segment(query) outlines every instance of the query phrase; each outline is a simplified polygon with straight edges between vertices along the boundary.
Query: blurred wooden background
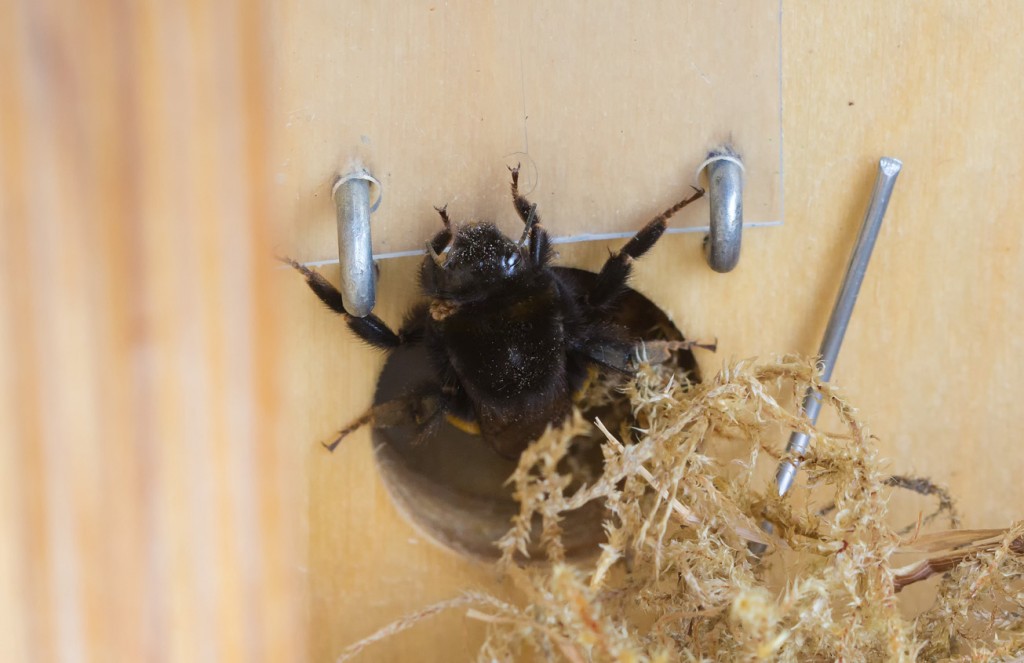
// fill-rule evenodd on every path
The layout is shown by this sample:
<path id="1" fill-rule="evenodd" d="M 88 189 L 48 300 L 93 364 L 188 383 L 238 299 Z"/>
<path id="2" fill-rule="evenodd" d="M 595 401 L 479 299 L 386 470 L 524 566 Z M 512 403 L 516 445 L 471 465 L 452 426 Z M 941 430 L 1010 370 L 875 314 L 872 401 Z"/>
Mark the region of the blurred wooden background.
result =
<path id="1" fill-rule="evenodd" d="M 327 257 L 335 251 L 326 173 L 309 173 L 302 201 L 282 200 L 281 164 L 305 157 L 280 148 L 294 99 L 280 98 L 299 55 L 281 44 L 290 20 L 307 10 L 335 22 L 353 8 L 385 13 L 378 4 L 180 5 L 19 1 L 0 5 L 0 215 L 0 342 L 2 346 L 0 483 L 0 657 L 4 660 L 333 660 L 346 645 L 419 606 L 477 587 L 501 593 L 489 569 L 434 547 L 395 513 L 373 467 L 368 432 L 356 434 L 332 456 L 317 444 L 367 405 L 382 358 L 353 340 L 290 272 L 272 269 L 270 254 L 300 248 Z M 699 236 L 669 236 L 639 265 L 635 286 L 671 313 L 687 334 L 719 338 L 719 355 L 702 357 L 707 372 L 726 359 L 816 349 L 861 219 L 879 155 L 899 157 L 905 164 L 834 375 L 874 431 L 893 471 L 924 474 L 952 488 L 969 527 L 995 527 L 1019 518 L 1024 500 L 1018 414 L 1024 394 L 1024 224 L 1024 131 L 1018 121 L 1024 63 L 1024 5 L 1017 2 L 824 3 L 788 0 L 782 23 L 785 226 L 747 232 L 739 268 L 726 276 L 712 273 L 702 261 Z M 482 631 L 451 613 L 375 648 L 364 660 L 467 660 Z M 484 148 L 487 132 L 468 133 L 464 143 L 436 146 L 425 126 L 423 143 L 407 145 L 412 161 L 443 148 L 462 155 L 469 171 L 501 174 L 504 153 Z M 378 314 L 396 324 L 413 297 L 414 259 L 382 263 Z M 642 193 L 621 190 L 616 214 L 639 225 L 671 194 L 668 180 Z M 504 186 L 480 179 L 453 182 L 450 173 L 426 167 L 424 190 L 474 199 L 475 187 Z M 562 247 L 562 263 L 596 269 L 613 242 Z M 290 240 L 311 215 L 330 225 L 298 248 Z M 572 210 L 587 187 L 537 193 Z M 422 3 L 404 10 L 414 13 L 466 12 L 466 5 Z M 346 33 L 361 26 L 338 22 L 334 56 L 343 63 Z M 435 58 L 460 58 L 460 38 L 454 34 Z M 438 133 L 458 136 L 457 118 L 437 117 Z M 651 166 L 675 174 L 680 164 L 660 155 Z M 403 90 L 392 91 L 391 117 L 400 118 Z M 582 150 L 556 157 L 568 166 L 588 158 Z M 474 17 L 494 28 L 490 9 L 477 7 Z M 651 145 L 640 114 L 631 130 Z M 600 15 L 589 9 L 590 27 L 602 28 Z M 670 57 L 645 66 L 673 68 Z M 658 20 L 654 3 L 643 20 Z"/>
<path id="2" fill-rule="evenodd" d="M 0 186 L 4 229 L 0 241 L 0 335 L 5 349 L 1 402 L 4 436 L 0 461 L 0 659 L 7 661 L 244 661 L 304 659 L 303 550 L 296 451 L 284 447 L 281 427 L 281 338 L 270 286 L 272 98 L 278 65 L 272 58 L 272 15 L 258 3 L 38 2 L 25 0 L 0 6 Z"/>

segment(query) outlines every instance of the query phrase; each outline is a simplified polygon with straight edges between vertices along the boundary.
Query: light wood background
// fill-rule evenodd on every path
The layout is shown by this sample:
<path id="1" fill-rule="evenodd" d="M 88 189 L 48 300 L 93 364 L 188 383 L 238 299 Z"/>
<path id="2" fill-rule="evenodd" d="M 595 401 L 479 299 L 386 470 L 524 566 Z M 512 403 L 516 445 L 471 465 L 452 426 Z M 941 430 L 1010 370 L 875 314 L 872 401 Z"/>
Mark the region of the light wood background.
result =
<path id="1" fill-rule="evenodd" d="M 300 514 L 301 466 L 282 432 L 282 352 L 270 261 L 272 98 L 277 63 L 271 58 L 273 16 L 258 3 L 61 2 L 30 0 L 0 3 L 0 345 L 0 624 L 0 661 L 288 661 L 305 659 L 304 538 Z"/>
<path id="2" fill-rule="evenodd" d="M 282 239 L 304 262 L 337 256 L 333 209 L 322 197 L 335 177 L 358 164 L 370 170 L 383 184 L 385 203 L 373 217 L 375 254 L 420 250 L 438 226 L 430 205 L 446 204 L 454 220 L 488 218 L 515 234 L 520 220 L 509 214 L 507 165 L 522 164 L 522 188 L 538 205 L 553 236 L 635 231 L 636 215 L 652 215 L 686 190 L 708 150 L 730 142 L 741 148 L 748 176 L 744 200 L 747 221 L 776 221 L 781 217 L 779 4 L 762 0 L 737 0 L 712 7 L 700 2 L 653 2 L 583 11 L 571 4 L 530 1 L 493 3 L 309 2 L 286 7 L 278 31 L 279 49 L 289 57 L 279 99 L 283 140 L 281 157 L 273 166 L 288 223 L 281 228 Z M 707 222 L 707 211 L 691 208 L 676 215 L 674 229 Z"/>
<path id="3" fill-rule="evenodd" d="M 377 476 L 365 430 L 329 456 L 317 444 L 367 405 L 382 358 L 352 339 L 293 275 L 264 261 L 273 251 L 301 249 L 318 258 L 334 254 L 333 224 L 324 174 L 309 172 L 302 200 L 282 199 L 276 167 L 287 152 L 285 83 L 299 57 L 280 42 L 291 16 L 310 5 L 293 3 L 273 12 L 235 3 L 177 8 L 97 2 L 75 11 L 59 4 L 21 2 L 0 6 L 0 155 L 3 231 L 0 237 L 3 442 L 0 454 L 0 657 L 4 660 L 332 660 L 346 645 L 417 607 L 473 587 L 501 593 L 489 569 L 434 547 L 395 513 Z M 669 236 L 638 266 L 635 286 L 669 311 L 687 334 L 719 338 L 719 354 L 702 358 L 706 372 L 728 359 L 816 349 L 861 219 L 879 155 L 897 156 L 905 163 L 835 374 L 874 432 L 893 471 L 921 473 L 952 487 L 968 526 L 995 527 L 1021 517 L 1024 489 L 1018 404 L 1024 397 L 1024 225 L 1024 130 L 1021 125 L 1024 5 L 1017 2 L 824 3 L 788 0 L 782 23 L 785 226 L 747 232 L 740 266 L 728 275 L 713 274 L 703 262 L 699 236 Z M 365 660 L 465 661 L 480 640 L 480 628 L 451 613 L 397 637 L 368 654 Z M 455 190 L 469 205 L 475 191 L 502 187 L 504 155 L 479 147 L 458 150 L 466 165 L 456 175 L 436 169 L 416 142 L 407 146 L 410 162 L 424 164 L 424 210 Z M 658 153 L 647 167 L 669 174 L 643 191 L 616 190 L 617 217 L 635 225 L 645 221 L 681 170 L 672 156 Z M 414 259 L 382 263 L 377 313 L 395 324 L 413 299 Z M 612 243 L 563 246 L 562 263 L 596 269 Z M 569 209 L 592 187 L 617 187 L 590 179 L 544 195 Z M 460 57 L 463 40 L 455 34 L 428 57 Z M 327 21 L 364 5 L 316 3 Z M 303 245 L 290 243 L 311 216 L 321 220 Z M 586 162 L 583 148 L 554 157 L 567 164 Z M 453 117 L 439 116 L 435 131 L 454 135 Z M 352 23 L 341 28 L 332 47 L 343 51 Z M 463 5 L 436 3 L 433 12 L 463 13 Z M 470 21 L 493 21 L 486 7 L 478 6 Z M 587 25 L 601 27 L 600 14 L 590 7 Z M 639 121 L 630 129 L 652 145 Z M 490 133 L 470 137 L 486 147 Z"/>

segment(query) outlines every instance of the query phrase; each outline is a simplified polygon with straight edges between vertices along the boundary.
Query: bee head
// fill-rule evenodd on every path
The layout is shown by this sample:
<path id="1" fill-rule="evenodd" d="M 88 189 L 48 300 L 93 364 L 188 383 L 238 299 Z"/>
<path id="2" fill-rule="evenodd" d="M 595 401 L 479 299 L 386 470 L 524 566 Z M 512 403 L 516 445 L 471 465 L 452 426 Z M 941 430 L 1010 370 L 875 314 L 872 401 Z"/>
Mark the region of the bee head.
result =
<path id="1" fill-rule="evenodd" d="M 443 297 L 457 299 L 474 299 L 485 296 L 519 278 L 526 270 L 525 250 L 490 223 L 476 223 L 456 228 L 453 234 L 446 230 L 439 233 L 427 245 L 427 255 L 421 269 L 422 284 L 427 292 Z"/>

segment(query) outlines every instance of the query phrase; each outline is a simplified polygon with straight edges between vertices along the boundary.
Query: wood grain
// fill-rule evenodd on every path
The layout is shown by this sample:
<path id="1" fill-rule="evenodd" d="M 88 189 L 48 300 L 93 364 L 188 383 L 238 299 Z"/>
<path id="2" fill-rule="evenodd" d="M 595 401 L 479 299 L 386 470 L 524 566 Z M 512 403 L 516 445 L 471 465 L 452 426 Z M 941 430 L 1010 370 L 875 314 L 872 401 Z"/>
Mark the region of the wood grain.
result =
<path id="1" fill-rule="evenodd" d="M 719 338 L 718 355 L 702 357 L 704 371 L 714 371 L 727 359 L 816 350 L 864 212 L 879 156 L 895 156 L 905 163 L 833 377 L 860 408 L 893 472 L 923 474 L 951 487 L 969 527 L 999 527 L 1019 518 L 1024 497 L 1017 402 L 1024 397 L 1024 342 L 1016 331 L 1024 322 L 1024 238 L 1022 234 L 1024 134 L 1012 110 L 1022 99 L 1015 79 L 1024 66 L 1024 48 L 1016 37 L 1024 27 L 1024 6 L 1011 2 L 980 5 L 953 1 L 911 5 L 872 1 L 848 5 L 786 1 L 783 20 L 784 226 L 747 232 L 739 268 L 726 276 L 713 273 L 704 265 L 698 236 L 669 236 L 637 265 L 636 286 L 671 313 L 688 335 Z M 289 319 L 302 339 L 290 364 L 304 407 L 296 417 L 296 443 L 309 444 L 311 576 L 314 600 L 311 647 L 313 660 L 330 661 L 348 644 L 405 613 L 468 588 L 496 589 L 491 572 L 431 545 L 394 511 L 375 471 L 367 432 L 358 433 L 332 456 L 320 454 L 315 444 L 367 406 L 382 359 L 353 340 L 292 277 L 289 286 Z M 437 618 L 365 653 L 364 660 L 469 660 L 481 631 L 454 613 Z M 418 185 L 426 214 L 442 191 L 458 190 L 468 200 L 503 185 L 499 152 L 481 146 L 459 150 L 470 171 L 487 173 L 487 179 L 425 169 Z M 379 315 L 396 324 L 414 297 L 415 260 L 384 261 L 379 282 Z M 304 198 L 321 218 L 313 242 L 298 244 L 313 257 L 331 256 L 335 249 L 328 201 Z M 643 223 L 657 204 L 646 191 L 617 190 L 616 209 L 634 227 Z M 560 247 L 561 263 L 596 269 L 616 242 Z M 901 496 L 893 501 L 901 521 L 931 505 Z M 571 174 L 587 156 L 585 149 L 553 157 Z M 927 605 L 930 587 L 907 594 L 908 613 Z M 661 155 L 645 166 L 673 174 L 679 164 Z M 450 117 L 434 117 L 431 130 L 443 136 L 455 130 Z M 542 193 L 540 212 L 549 228 L 560 222 Z M 406 147 L 411 161 L 425 158 L 414 143 Z M 432 58 L 460 50 L 455 39 Z M 588 187 L 617 186 L 613 181 L 590 179 Z M 596 30 L 618 29 L 598 17 Z M 597 134 L 611 130 L 591 116 Z M 630 129 L 644 135 L 643 122 Z M 291 222 L 309 224 L 307 215 Z"/>
<path id="2" fill-rule="evenodd" d="M 340 100 L 326 112 L 384 117 L 375 134 L 411 188 L 394 185 L 403 209 L 415 215 L 457 194 L 466 214 L 497 212 L 507 145 L 519 142 L 517 97 L 485 81 L 465 115 L 414 107 L 438 78 L 364 74 L 374 85 L 363 95 L 330 86 L 356 30 L 397 20 L 411 34 L 440 19 L 460 28 L 418 54 L 428 71 L 485 49 L 489 35 L 502 35 L 495 11 L 531 27 L 543 15 L 514 14 L 504 5 L 427 4 L 393 16 L 371 3 L 165 5 L 100 2 L 82 4 L 19 1 L 0 5 L 0 299 L 0 418 L 0 615 L 2 660 L 334 660 L 344 647 L 398 616 L 471 588 L 506 593 L 489 568 L 435 547 L 395 511 L 374 467 L 368 433 L 358 432 L 331 456 L 318 443 L 367 407 L 382 359 L 347 334 L 289 271 L 269 268 L 272 250 L 315 259 L 334 255 L 334 224 L 323 166 L 340 167 L 347 158 L 338 135 L 302 127 L 310 75 Z M 688 335 L 719 338 L 719 355 L 701 357 L 705 373 L 731 358 L 816 350 L 865 207 L 878 156 L 895 156 L 905 163 L 834 377 L 860 409 L 893 471 L 923 474 L 953 489 L 968 528 L 1000 527 L 1021 516 L 1024 488 L 1017 405 L 1024 397 L 1024 224 L 1024 131 L 1018 122 L 1024 54 L 1024 6 L 1017 2 L 825 3 L 789 0 L 782 22 L 785 192 L 783 227 L 749 231 L 738 270 L 722 276 L 705 267 L 698 236 L 668 236 L 638 266 L 635 286 L 665 308 Z M 548 226 L 602 208 L 625 227 L 638 226 L 665 203 L 684 168 L 659 129 L 675 110 L 636 108 L 626 143 L 580 140 L 580 134 L 611 136 L 624 129 L 623 106 L 607 117 L 577 91 L 629 89 L 632 75 L 659 82 L 680 75 L 672 58 L 643 58 L 623 47 L 621 68 L 579 66 L 562 107 L 537 99 L 559 121 L 535 119 L 530 138 L 555 186 L 537 193 Z M 452 612 L 375 647 L 363 661 L 468 661 L 482 638 L 482 627 Z M 543 32 L 573 63 L 586 62 L 595 40 L 628 38 L 631 25 L 591 10 L 573 30 Z M 414 297 L 415 260 L 392 260 L 382 263 L 377 314 L 396 324 Z M 597 269 L 615 242 L 562 247 L 561 263 Z M 394 73 L 408 56 L 411 38 L 379 45 Z M 296 12 L 312 12 L 328 29 L 303 43 Z M 556 60 L 530 70 L 541 88 L 562 82 Z M 636 187 L 614 179 L 615 165 L 643 163 Z M 423 139 L 394 142 L 415 110 Z M 460 139 L 438 167 L 436 136 Z M 475 108 L 495 109 L 485 126 L 465 122 Z M 927 587 L 907 598 L 909 611 L 927 603 Z M 909 500 L 896 506 L 905 517 L 923 506 Z M 636 15 L 657 22 L 657 3 Z M 680 103 L 679 122 L 696 111 Z"/>
<path id="3" fill-rule="evenodd" d="M 748 221 L 778 221 L 781 213 L 779 39 L 778 4 L 772 1 L 738 0 L 706 10 L 704 3 L 658 0 L 638 6 L 619 2 L 592 12 L 568 3 L 529 1 L 482 4 L 464 0 L 443 3 L 353 0 L 342 4 L 319 0 L 284 5 L 279 40 L 288 62 L 281 101 L 284 152 L 275 167 L 290 223 L 282 229 L 283 238 L 303 262 L 335 257 L 331 206 L 321 203 L 333 177 L 358 165 L 369 168 L 383 184 L 385 203 L 374 216 L 374 249 L 377 254 L 422 249 L 422 239 L 437 231 L 431 205 L 448 204 L 454 220 L 489 218 L 513 233 L 517 222 L 508 210 L 506 166 L 522 162 L 523 188 L 555 223 L 548 227 L 554 236 L 633 231 L 634 214 L 657 214 L 663 198 L 682 198 L 708 150 L 730 141 L 742 146 L 750 177 L 744 201 Z M 707 224 L 707 216 L 686 209 L 674 219 L 677 227 Z"/>
<path id="4" fill-rule="evenodd" d="M 298 525 L 297 465 L 281 446 L 279 336 L 271 296 L 269 154 L 270 93 L 273 76 L 266 9 L 250 3 L 185 4 L 100 2 L 5 2 L 1 24 L 0 182 L 3 217 L 0 334 L 5 349 L 0 494 L 0 617 L 5 625 L 0 657 L 6 661 L 214 660 L 300 660 L 304 657 L 302 539 Z"/>

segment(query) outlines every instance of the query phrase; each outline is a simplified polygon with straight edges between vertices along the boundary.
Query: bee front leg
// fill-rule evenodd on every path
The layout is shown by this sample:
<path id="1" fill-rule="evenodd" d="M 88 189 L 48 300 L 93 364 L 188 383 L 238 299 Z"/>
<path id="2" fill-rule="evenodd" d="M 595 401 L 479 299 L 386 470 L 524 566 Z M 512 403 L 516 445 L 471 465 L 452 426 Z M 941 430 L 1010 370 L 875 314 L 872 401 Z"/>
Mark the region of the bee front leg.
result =
<path id="1" fill-rule="evenodd" d="M 539 217 L 535 214 L 536 206 L 519 193 L 518 185 L 520 166 L 509 167 L 511 175 L 511 192 L 513 197 L 514 205 L 518 214 L 528 229 L 534 224 L 540 222 Z"/>
<path id="2" fill-rule="evenodd" d="M 435 210 L 439 215 L 445 229 L 450 232 L 451 230 L 451 221 L 449 216 L 447 212 L 447 204 L 443 205 L 445 206 L 439 207 L 435 206 Z"/>
<path id="3" fill-rule="evenodd" d="M 527 199 L 519 194 L 518 186 L 519 166 L 509 168 L 512 176 L 511 190 L 516 211 L 524 223 L 524 230 L 518 246 L 528 245 L 527 257 L 535 265 L 542 265 L 547 263 L 551 256 L 550 239 L 536 212 L 536 206 Z"/>
<path id="4" fill-rule="evenodd" d="M 387 350 L 400 346 L 405 340 L 402 334 L 397 334 L 385 323 L 375 315 L 371 314 L 361 318 L 352 316 L 344 307 L 341 293 L 324 277 L 317 272 L 291 259 L 285 258 L 281 260 L 291 266 L 302 274 L 310 288 L 324 304 L 337 313 L 343 316 L 351 330 L 364 341 L 377 348 Z"/>

